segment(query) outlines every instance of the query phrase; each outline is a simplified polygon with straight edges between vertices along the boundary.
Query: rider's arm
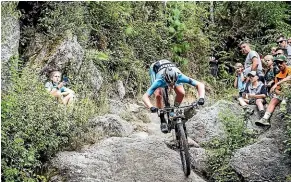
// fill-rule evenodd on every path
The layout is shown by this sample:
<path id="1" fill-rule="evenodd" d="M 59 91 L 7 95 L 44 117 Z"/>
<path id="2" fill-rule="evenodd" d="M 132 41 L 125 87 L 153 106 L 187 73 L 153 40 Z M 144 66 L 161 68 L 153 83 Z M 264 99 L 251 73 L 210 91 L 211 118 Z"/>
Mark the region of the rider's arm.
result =
<path id="1" fill-rule="evenodd" d="M 157 88 L 162 87 L 164 83 L 161 79 L 157 79 L 159 80 L 155 80 L 151 86 L 143 96 L 142 99 L 144 103 L 146 106 L 146 107 L 150 108 L 153 107 L 152 103 L 150 101 L 150 97 L 154 92 Z"/>
<path id="2" fill-rule="evenodd" d="M 204 98 L 205 96 L 205 85 L 202 83 L 198 81 L 188 77 L 183 74 L 180 74 L 178 78 L 178 82 L 181 83 L 186 83 L 191 85 L 197 88 L 199 96 L 199 98 Z"/>

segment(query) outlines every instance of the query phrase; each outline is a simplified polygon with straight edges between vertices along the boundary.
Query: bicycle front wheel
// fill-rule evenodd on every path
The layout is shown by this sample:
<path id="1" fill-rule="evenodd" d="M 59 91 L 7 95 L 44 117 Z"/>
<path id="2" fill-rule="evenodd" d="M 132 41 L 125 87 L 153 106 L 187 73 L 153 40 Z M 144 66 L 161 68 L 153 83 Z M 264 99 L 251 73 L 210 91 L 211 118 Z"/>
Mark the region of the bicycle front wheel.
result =
<path id="1" fill-rule="evenodd" d="M 183 125 L 183 123 L 178 123 L 177 126 L 178 132 L 176 133 L 180 136 L 177 137 L 179 141 L 179 147 L 181 160 L 184 173 L 187 176 L 189 176 L 191 171 L 191 163 L 189 150 L 188 143 Z"/>

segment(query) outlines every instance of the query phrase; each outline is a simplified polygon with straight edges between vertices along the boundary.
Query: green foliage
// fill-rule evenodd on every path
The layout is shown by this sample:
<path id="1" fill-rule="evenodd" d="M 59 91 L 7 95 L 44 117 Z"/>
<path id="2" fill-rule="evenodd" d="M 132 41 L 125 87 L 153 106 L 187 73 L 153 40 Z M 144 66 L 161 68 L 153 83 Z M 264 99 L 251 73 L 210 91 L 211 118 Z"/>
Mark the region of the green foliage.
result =
<path id="1" fill-rule="evenodd" d="M 250 144 L 254 143 L 256 135 L 252 132 L 247 129 L 243 116 L 238 116 L 232 113 L 231 110 L 226 110 L 223 112 L 219 113 L 219 117 L 224 125 L 224 129 L 227 135 L 222 139 L 215 139 L 212 141 L 205 144 L 206 149 L 211 150 L 209 154 L 209 159 L 208 166 L 210 175 L 208 176 L 211 180 L 220 181 L 239 181 L 239 177 L 233 170 L 229 165 L 229 161 L 235 150 L 243 147 Z"/>
<path id="2" fill-rule="evenodd" d="M 253 45 L 254 50 L 264 55 L 270 54 L 271 48 L 274 44 L 278 35 L 282 34 L 286 36 L 291 33 L 290 18 L 290 6 L 285 2 L 234 2 L 229 1 L 225 2 L 214 2 L 214 15 L 215 21 L 205 30 L 209 33 L 208 35 L 212 42 L 213 47 L 215 50 L 215 54 L 223 60 L 229 60 L 227 61 L 237 62 L 244 59 L 238 49 L 239 42 L 243 40 L 248 41 Z M 231 56 L 227 56 L 220 53 L 225 51 Z"/>
<path id="3" fill-rule="evenodd" d="M 16 10 L 18 3 L 19 2 L 5 1 L 7 2 L 2 1 L 1 4 L 1 18 L 3 17 L 12 16 L 16 18 L 19 18 L 20 14 L 19 11 Z"/>
<path id="4" fill-rule="evenodd" d="M 290 84 L 282 84 L 282 93 L 285 97 L 287 102 L 284 109 L 286 110 L 284 120 L 286 123 L 286 132 L 285 130 L 286 138 L 288 138 L 284 141 L 285 147 L 285 151 L 283 152 L 289 153 L 291 156 L 291 93 Z M 283 107 L 284 107 L 282 103 L 281 102 L 280 110 L 282 106 Z"/>
<path id="5" fill-rule="evenodd" d="M 67 31 L 73 32 L 73 35 L 76 35 L 81 45 L 86 45 L 89 38 L 89 34 L 88 27 L 87 18 L 85 14 L 86 12 L 86 8 L 84 2 L 44 2 L 41 12 L 39 16 L 37 27 L 38 31 L 44 33 L 51 38 L 57 38 L 60 36 L 65 36 L 67 33 Z"/>
<path id="6" fill-rule="evenodd" d="M 44 88 L 44 84 L 39 82 L 37 74 L 33 70 L 26 68 L 20 73 L 16 67 L 12 67 L 12 79 L 13 85 L 9 91 L 2 96 L 1 109 L 2 109 L 1 118 L 1 131 L 2 135 L 1 142 L 1 164 L 2 180 L 9 181 L 36 181 L 43 177 L 38 174 L 41 169 L 41 165 L 53 156 L 58 151 L 66 147 L 67 149 L 79 147 L 87 139 L 93 139 L 86 136 L 89 131 L 88 119 L 94 115 L 100 113 L 95 103 L 88 99 L 79 99 L 72 107 L 67 107 L 58 103 L 55 98 L 50 95 Z M 15 59 L 10 61 L 16 63 L 19 60 Z"/>
<path id="7" fill-rule="evenodd" d="M 13 28 L 10 26 L 12 26 L 9 18 L 12 18 L 17 19 L 20 17 L 20 13 L 16 8 L 18 4 L 18 2 L 1 2 L 1 44 L 8 43 L 6 39 L 11 32 L 9 31 Z M 7 27 L 11 27 L 10 29 Z"/>

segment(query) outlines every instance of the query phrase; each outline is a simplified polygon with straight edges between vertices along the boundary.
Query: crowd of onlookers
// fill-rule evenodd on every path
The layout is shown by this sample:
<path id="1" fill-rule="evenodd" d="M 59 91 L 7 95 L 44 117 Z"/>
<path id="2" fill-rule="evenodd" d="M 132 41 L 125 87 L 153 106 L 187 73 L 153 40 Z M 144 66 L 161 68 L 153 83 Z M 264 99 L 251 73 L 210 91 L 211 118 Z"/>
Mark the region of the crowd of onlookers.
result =
<path id="1" fill-rule="evenodd" d="M 243 42 L 239 44 L 242 54 L 246 55 L 245 59 L 244 64 L 238 63 L 235 64 L 235 72 L 236 76 L 235 80 L 234 85 L 239 91 L 238 101 L 243 108 L 246 114 L 253 114 L 254 110 L 248 105 L 256 105 L 258 109 L 260 117 L 260 120 L 256 121 L 256 125 L 263 126 L 270 126 L 269 120 L 271 116 L 274 111 L 276 106 L 282 105 L 286 103 L 285 99 L 282 95 L 282 85 L 291 82 L 291 38 L 286 39 L 284 36 L 278 36 L 277 41 L 278 47 L 273 47 L 269 55 L 262 57 L 255 51 L 251 49 L 250 44 L 246 42 Z M 269 103 L 267 103 L 266 97 L 270 97 Z"/>

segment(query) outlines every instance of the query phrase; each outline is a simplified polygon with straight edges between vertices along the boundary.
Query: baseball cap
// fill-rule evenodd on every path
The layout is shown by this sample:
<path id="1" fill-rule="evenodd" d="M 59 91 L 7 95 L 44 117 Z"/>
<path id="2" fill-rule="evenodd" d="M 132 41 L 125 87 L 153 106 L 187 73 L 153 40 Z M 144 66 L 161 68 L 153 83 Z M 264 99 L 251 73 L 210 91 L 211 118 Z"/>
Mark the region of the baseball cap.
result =
<path id="1" fill-rule="evenodd" d="M 249 72 L 247 76 L 251 76 L 250 75 L 254 76 L 258 76 L 256 72 L 257 71 L 252 71 L 250 72 Z"/>
<path id="2" fill-rule="evenodd" d="M 273 59 L 277 62 L 284 61 L 286 62 L 287 61 L 286 56 L 282 55 L 275 57 L 275 59 Z"/>

